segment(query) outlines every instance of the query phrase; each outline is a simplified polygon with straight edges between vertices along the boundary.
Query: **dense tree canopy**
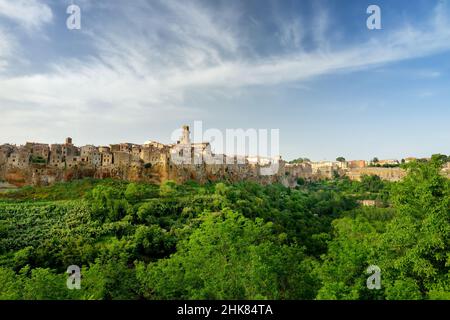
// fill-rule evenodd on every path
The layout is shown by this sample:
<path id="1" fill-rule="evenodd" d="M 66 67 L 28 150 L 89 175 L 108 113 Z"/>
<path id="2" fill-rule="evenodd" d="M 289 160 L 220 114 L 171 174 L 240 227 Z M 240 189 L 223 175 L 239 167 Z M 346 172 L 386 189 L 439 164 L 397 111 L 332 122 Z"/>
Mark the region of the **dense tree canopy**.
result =
<path id="1" fill-rule="evenodd" d="M 87 179 L 45 187 L 27 187 L 0 195 L 0 299 L 450 299 L 450 181 L 441 174 L 441 167 L 448 158 L 434 156 L 431 161 L 405 164 L 408 174 L 402 182 L 388 183 L 375 176 L 363 176 L 360 182 L 342 178 L 311 182 L 305 181 L 294 190 L 276 184 L 264 186 L 249 182 L 234 183 L 221 182 L 201 185 L 190 181 L 180 186 L 169 180 L 160 186 L 114 180 L 97 180 Z M 81 267 L 81 290 L 69 290 L 66 285 L 67 269 L 71 264 Z M 373 265 L 381 269 L 381 290 L 372 290 L 367 287 L 367 268 Z M 363 207 L 359 200 L 376 199 L 376 207 Z"/>

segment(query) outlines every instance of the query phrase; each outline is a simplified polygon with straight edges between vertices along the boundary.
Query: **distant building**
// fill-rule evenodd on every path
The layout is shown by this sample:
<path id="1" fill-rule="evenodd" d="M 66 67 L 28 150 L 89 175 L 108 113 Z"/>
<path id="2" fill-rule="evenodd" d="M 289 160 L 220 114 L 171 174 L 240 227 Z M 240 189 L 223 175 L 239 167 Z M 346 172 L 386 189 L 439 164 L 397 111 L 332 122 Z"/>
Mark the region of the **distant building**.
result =
<path id="1" fill-rule="evenodd" d="M 291 186 L 295 186 L 305 180 L 330 179 L 340 176 L 346 176 L 352 180 L 360 180 L 363 175 L 376 175 L 385 180 L 398 181 L 407 173 L 401 168 L 370 167 L 365 160 L 312 162 L 308 160 L 301 163 L 286 164 L 281 158 L 270 158 L 257 156 L 214 154 L 209 142 L 191 142 L 189 126 L 183 126 L 181 136 L 177 144 L 164 144 L 150 140 L 143 144 L 121 143 L 98 147 L 93 145 L 78 147 L 73 144 L 72 138 L 66 138 L 64 143 L 50 145 L 41 143 L 29 142 L 22 146 L 17 146 L 8 144 L 0 145 L 0 179 L 22 185 L 38 183 L 47 183 L 84 177 L 111 177 L 137 179 L 146 179 L 145 181 L 160 182 L 166 179 L 181 181 L 193 180 L 202 181 L 216 181 L 220 179 L 235 181 L 248 179 L 252 181 L 274 181 Z M 269 179 L 263 172 L 276 161 L 276 170 Z M 380 160 L 378 164 L 398 164 L 398 160 Z M 450 176 L 450 163 L 442 171 Z M 176 163 L 180 157 L 187 162 Z M 406 158 L 406 162 L 416 158 Z M 369 205 L 370 201 L 362 204 Z"/>
<path id="2" fill-rule="evenodd" d="M 397 165 L 401 163 L 398 160 L 394 159 L 387 159 L 385 160 L 379 160 L 377 163 L 377 164 L 382 165 Z"/>
<path id="3" fill-rule="evenodd" d="M 355 168 L 363 168 L 367 166 L 367 161 L 363 160 L 352 160 L 347 162 L 348 166 L 348 168 L 352 169 Z"/>

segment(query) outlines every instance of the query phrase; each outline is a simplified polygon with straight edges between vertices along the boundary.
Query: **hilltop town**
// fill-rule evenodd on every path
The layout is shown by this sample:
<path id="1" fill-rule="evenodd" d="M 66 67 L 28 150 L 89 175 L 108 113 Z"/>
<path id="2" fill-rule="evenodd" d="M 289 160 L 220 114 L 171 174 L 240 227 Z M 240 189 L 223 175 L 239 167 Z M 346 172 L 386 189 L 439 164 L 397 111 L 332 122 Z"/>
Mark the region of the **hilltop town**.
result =
<path id="1" fill-rule="evenodd" d="M 64 144 L 48 144 L 28 142 L 20 146 L 6 144 L 0 145 L 0 180 L 14 186 L 35 185 L 46 185 L 61 181 L 67 181 L 87 177 L 100 178 L 115 178 L 133 181 L 143 181 L 153 183 L 160 183 L 166 180 L 181 182 L 192 180 L 202 183 L 221 180 L 232 181 L 249 180 L 265 184 L 276 182 L 282 183 L 287 186 L 295 186 L 299 178 L 307 180 L 332 178 L 337 175 L 346 176 L 353 180 L 359 180 L 362 175 L 377 175 L 384 180 L 395 181 L 401 180 L 405 173 L 400 167 L 400 163 L 415 160 L 410 157 L 401 161 L 395 160 L 383 160 L 371 161 L 357 160 L 347 161 L 343 158 L 338 161 L 313 162 L 305 159 L 288 163 L 280 158 L 276 160 L 276 171 L 269 175 L 263 174 L 262 170 L 273 163 L 273 161 L 257 157 L 242 157 L 222 155 L 223 162 L 209 163 L 194 161 L 199 157 L 214 157 L 210 143 L 191 143 L 189 126 L 183 126 L 182 137 L 174 144 L 164 144 L 154 141 L 149 141 L 141 145 L 129 143 L 112 144 L 108 146 L 99 146 L 87 145 L 79 147 L 74 145 L 72 138 L 67 138 Z M 174 158 L 187 150 L 192 160 L 185 163 L 177 163 Z M 450 165 L 446 165 L 445 174 L 450 174 Z"/>
<path id="2" fill-rule="evenodd" d="M 143 144 L 123 143 L 106 146 L 98 146 L 88 145 L 79 147 L 74 144 L 72 138 L 67 138 L 64 144 L 47 144 L 30 142 L 20 146 L 5 144 L 0 146 L 0 180 L 16 186 L 33 185 L 46 185 L 61 181 L 66 181 L 85 177 L 102 178 L 116 178 L 134 181 L 144 181 L 152 183 L 160 183 L 168 179 L 180 182 L 193 180 L 203 183 L 208 181 L 223 180 L 235 181 L 244 180 L 252 180 L 264 183 L 280 181 L 281 166 L 285 162 L 280 161 L 279 172 L 267 177 L 261 176 L 261 168 L 267 166 L 267 162 L 257 159 L 223 155 L 223 161 L 216 163 L 199 163 L 195 158 L 213 156 L 210 143 L 191 143 L 189 126 L 183 126 L 183 131 L 179 141 L 174 144 L 164 144 L 154 141 L 149 141 Z M 183 153 L 191 153 L 192 161 L 179 163 L 175 160 Z"/>

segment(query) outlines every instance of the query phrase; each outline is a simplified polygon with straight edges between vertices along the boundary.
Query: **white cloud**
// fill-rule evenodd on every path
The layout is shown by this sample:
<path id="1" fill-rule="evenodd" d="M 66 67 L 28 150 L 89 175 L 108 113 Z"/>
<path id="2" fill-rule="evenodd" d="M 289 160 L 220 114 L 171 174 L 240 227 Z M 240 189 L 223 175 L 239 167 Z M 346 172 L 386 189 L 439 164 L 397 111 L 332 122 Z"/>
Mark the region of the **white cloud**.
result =
<path id="1" fill-rule="evenodd" d="M 289 48 L 301 49 L 303 40 L 305 35 L 299 17 L 291 21 L 285 22 L 280 25 L 280 41 L 283 46 Z"/>
<path id="2" fill-rule="evenodd" d="M 101 116 L 102 125 L 125 127 L 144 122 L 158 122 L 165 117 L 195 118 L 197 110 L 185 105 L 186 94 L 192 89 L 202 89 L 205 95 L 213 91 L 234 92 L 241 87 L 272 85 L 307 80 L 320 75 L 358 70 L 402 60 L 415 58 L 450 50 L 450 30 L 448 20 L 440 13 L 423 29 L 408 27 L 387 35 L 381 40 L 375 40 L 337 50 L 332 49 L 325 36 L 328 25 L 326 14 L 322 13 L 318 22 L 318 30 L 314 38 L 317 43 L 317 50 L 306 52 L 299 50 L 293 53 L 254 58 L 243 55 L 247 40 L 240 35 L 236 21 L 239 15 L 232 12 L 218 16 L 193 2 L 180 2 L 166 1 L 159 3 L 138 2 L 121 12 L 123 20 L 113 18 L 111 23 L 89 31 L 96 50 L 95 57 L 82 61 L 73 60 L 58 64 L 48 73 L 11 77 L 0 77 L 0 109 L 2 114 L 0 128 L 10 133 L 21 131 L 23 127 L 41 128 L 44 123 L 48 135 L 59 128 L 82 126 L 87 135 L 98 126 L 92 116 Z M 294 41 L 294 47 L 300 49 L 302 36 L 298 31 L 299 25 L 287 25 L 284 31 L 285 41 Z M 17 16 L 25 1 L 14 10 L 9 7 L 9 17 Z M 31 12 L 19 21 L 32 26 Z M 154 14 L 157 6 L 164 14 Z M 5 5 L 6 1 L 0 0 L 0 7 Z M 0 53 L 0 71 L 3 57 Z"/>
<path id="3" fill-rule="evenodd" d="M 43 24 L 51 22 L 53 17 L 51 8 L 47 5 L 38 0 L 0 0 L 0 16 L 2 16 L 12 20 L 18 23 L 27 29 L 40 28 Z"/>
<path id="4" fill-rule="evenodd" d="M 215 87 L 232 88 L 251 85 L 270 85 L 307 79 L 320 75 L 344 71 L 352 71 L 402 60 L 416 58 L 450 50 L 450 25 L 440 10 L 424 29 L 416 29 L 409 26 L 387 35 L 383 40 L 374 40 L 337 50 L 332 50 L 324 39 L 328 24 L 327 12 L 321 11 L 315 39 L 318 43 L 317 50 L 308 53 L 298 50 L 294 53 L 255 59 L 243 57 L 239 50 L 243 41 L 233 30 L 221 29 L 220 21 L 212 22 L 210 13 L 192 4 L 185 6 L 175 6 L 173 2 L 168 2 L 172 18 L 167 37 L 173 42 L 165 42 L 163 37 L 153 37 L 167 27 L 167 18 L 163 16 L 152 20 L 145 26 L 154 32 L 151 36 L 133 33 L 133 37 L 125 37 L 131 33 L 126 29 L 116 32 L 112 32 L 95 39 L 100 45 L 99 52 L 106 65 L 113 66 L 112 71 L 143 77 L 148 81 L 156 83 L 168 90 L 172 89 L 180 92 L 191 87 Z M 301 35 L 297 33 L 299 28 L 299 21 L 287 23 L 281 37 L 285 42 L 292 41 L 297 49 L 300 45 Z M 145 15 L 140 18 L 146 20 Z"/>
<path id="5" fill-rule="evenodd" d="M 13 65 L 17 62 L 23 62 L 22 55 L 23 47 L 21 51 L 18 39 L 18 35 L 16 33 L 23 31 L 29 32 L 33 30 L 40 29 L 43 24 L 48 23 L 52 20 L 52 12 L 49 6 L 40 2 L 39 0 L 17 0 L 13 1 L 5 0 L 0 0 L 0 72 L 5 71 L 7 67 Z M 19 28 L 15 28 L 14 24 L 18 24 Z M 12 24 L 5 23 L 13 21 Z"/>
<path id="6" fill-rule="evenodd" d="M 423 70 L 418 70 L 413 72 L 414 76 L 418 78 L 433 79 L 441 77 L 442 73 L 441 72 L 436 70 L 432 70 L 422 69 Z"/>
<path id="7" fill-rule="evenodd" d="M 13 50 L 13 40 L 1 27 L 0 30 L 0 72 L 5 68 L 7 67 L 9 58 L 11 57 Z"/>

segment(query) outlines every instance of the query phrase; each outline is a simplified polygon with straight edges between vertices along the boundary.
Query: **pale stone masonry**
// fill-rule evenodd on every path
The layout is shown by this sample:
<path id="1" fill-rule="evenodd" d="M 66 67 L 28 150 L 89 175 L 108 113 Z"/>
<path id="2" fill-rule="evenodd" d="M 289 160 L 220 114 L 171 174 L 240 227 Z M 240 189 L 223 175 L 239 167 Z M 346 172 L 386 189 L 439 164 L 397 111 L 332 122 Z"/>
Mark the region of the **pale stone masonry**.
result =
<path id="1" fill-rule="evenodd" d="M 75 146 L 71 138 L 67 138 L 63 144 L 47 144 L 27 142 L 23 147 L 9 144 L 0 145 L 0 180 L 17 186 L 30 185 L 43 185 L 85 177 L 102 178 L 111 178 L 158 183 L 169 179 L 181 182 L 192 180 L 202 183 L 210 181 L 227 180 L 231 182 L 249 180 L 264 184 L 278 182 L 291 187 L 296 186 L 299 178 L 306 180 L 330 179 L 336 176 L 347 176 L 353 180 L 360 180 L 363 175 L 377 175 L 386 180 L 393 181 L 400 181 L 407 174 L 400 168 L 370 167 L 370 162 L 362 160 L 309 162 L 288 164 L 280 158 L 277 162 L 276 172 L 270 175 L 262 174 L 263 170 L 272 164 L 272 159 L 257 157 L 231 157 L 224 155 L 214 155 L 209 143 L 191 143 L 189 126 L 183 126 L 182 136 L 176 144 L 164 144 L 150 140 L 141 145 L 129 143 L 112 144 L 108 146 L 100 146 L 88 145 L 80 147 Z M 191 156 L 189 163 L 176 163 L 175 157 L 182 156 L 185 151 Z M 450 177 L 450 164 L 447 164 L 442 173 Z M 397 160 L 385 160 L 385 164 L 397 164 Z M 407 158 L 408 163 L 414 158 Z M 206 163 L 202 159 L 210 159 Z"/>
<path id="2" fill-rule="evenodd" d="M 189 126 L 183 126 L 183 132 L 179 141 L 175 144 L 164 144 L 150 140 L 142 145 L 129 143 L 112 144 L 108 146 L 99 146 L 89 145 L 78 147 L 73 144 L 72 138 L 67 138 L 65 143 L 48 145 L 40 143 L 27 142 L 24 146 L 19 146 L 7 144 L 0 146 L 0 180 L 19 186 L 28 185 L 45 185 L 60 181 L 64 181 L 86 177 L 103 178 L 116 178 L 134 181 L 143 181 L 158 183 L 169 179 L 179 182 L 194 180 L 202 183 L 207 181 L 224 180 L 234 181 L 249 180 L 265 183 L 280 182 L 285 183 L 284 161 L 280 161 L 277 172 L 270 176 L 261 176 L 261 169 L 269 164 L 256 161 L 251 163 L 246 159 L 223 156 L 223 162 L 213 162 L 204 163 L 200 160 L 215 156 L 209 143 L 191 143 Z M 173 161 L 173 157 L 187 151 L 192 155 L 191 162 L 178 164 Z"/>

